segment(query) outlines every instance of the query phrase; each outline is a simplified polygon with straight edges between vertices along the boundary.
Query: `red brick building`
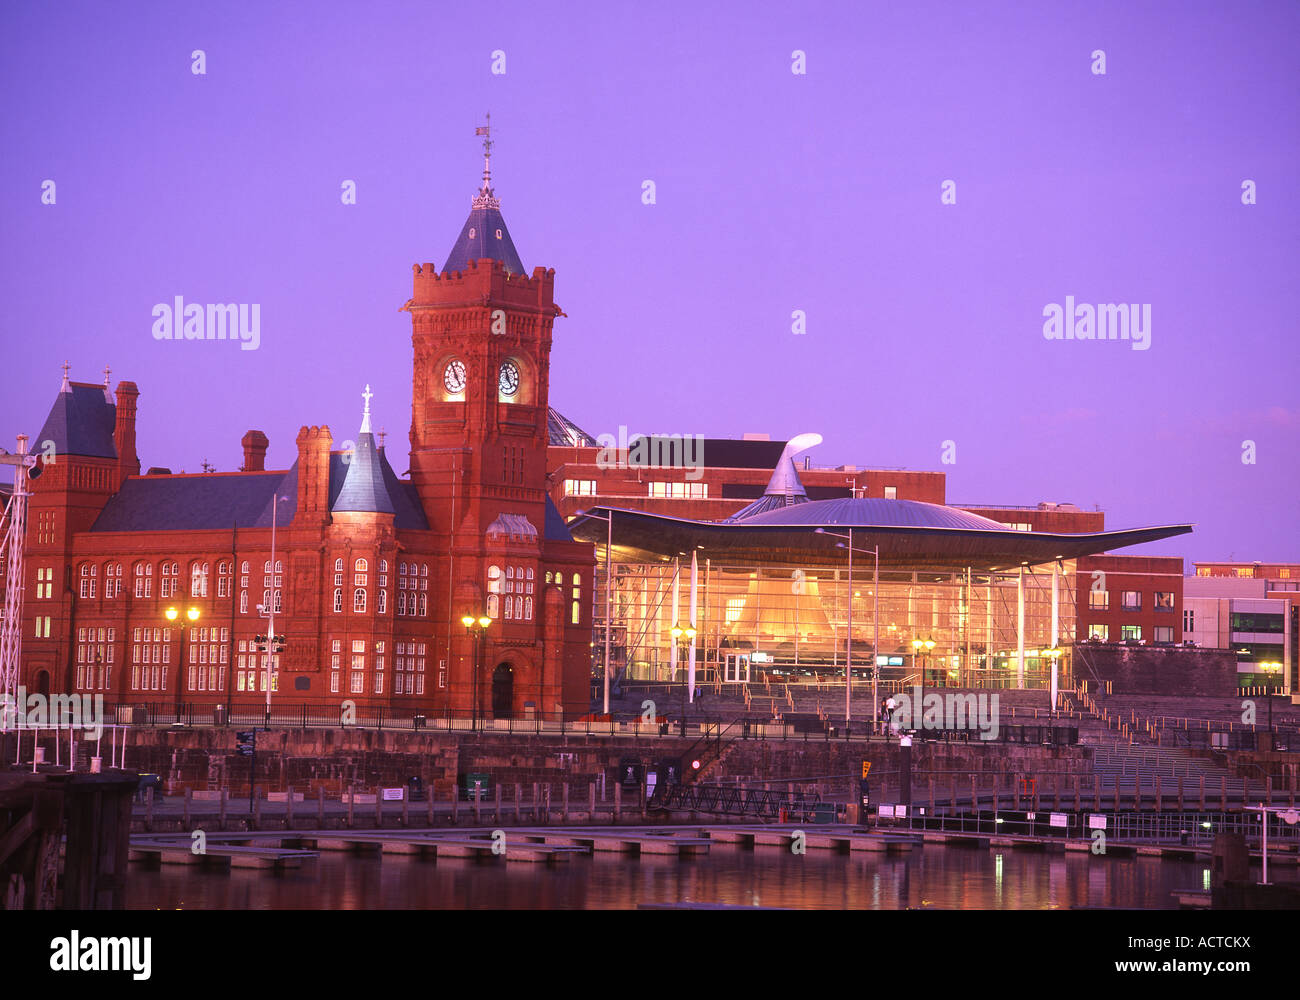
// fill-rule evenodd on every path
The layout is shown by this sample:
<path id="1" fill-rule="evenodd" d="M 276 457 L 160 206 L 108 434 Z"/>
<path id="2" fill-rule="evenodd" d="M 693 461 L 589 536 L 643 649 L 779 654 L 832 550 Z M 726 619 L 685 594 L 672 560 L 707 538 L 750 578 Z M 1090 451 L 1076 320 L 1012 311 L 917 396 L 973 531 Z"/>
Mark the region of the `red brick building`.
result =
<path id="1" fill-rule="evenodd" d="M 268 681 L 255 639 L 273 629 L 286 640 L 270 674 L 271 703 L 336 712 L 345 701 L 394 715 L 455 713 L 502 717 L 588 709 L 592 546 L 575 542 L 547 494 L 548 370 L 554 318 L 554 271 L 539 267 L 525 274 L 485 172 L 484 183 L 444 267 L 415 265 L 412 296 L 413 418 L 410 433 L 410 480 L 399 477 L 371 430 L 368 386 L 355 449 L 337 451 L 330 427 L 304 425 L 297 435 L 297 459 L 288 470 L 264 470 L 267 436 L 254 430 L 243 436 L 244 462 L 240 472 L 178 475 L 156 468 L 142 476 L 136 450 L 137 384 L 64 382 L 31 451 L 52 456 L 35 470 L 28 516 L 22 681 L 30 690 L 102 693 L 109 704 L 155 703 L 250 708 L 266 702 Z M 460 621 L 466 615 L 491 619 L 479 645 Z"/>

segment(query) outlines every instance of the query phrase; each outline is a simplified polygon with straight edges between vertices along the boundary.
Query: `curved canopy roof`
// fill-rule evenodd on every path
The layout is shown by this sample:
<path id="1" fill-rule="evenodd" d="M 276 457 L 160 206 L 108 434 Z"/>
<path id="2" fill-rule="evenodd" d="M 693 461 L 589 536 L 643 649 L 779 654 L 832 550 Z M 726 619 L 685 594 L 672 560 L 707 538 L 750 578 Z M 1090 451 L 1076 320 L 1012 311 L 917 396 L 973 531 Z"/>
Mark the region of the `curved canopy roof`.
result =
<path id="1" fill-rule="evenodd" d="M 607 517 L 611 518 L 613 543 L 621 559 L 669 558 L 699 549 L 701 555 L 730 564 L 804 566 L 838 562 L 846 558 L 847 535 L 851 528 L 857 558 L 871 560 L 871 549 L 879 546 L 881 569 L 997 571 L 1079 557 L 1189 533 L 1192 525 L 1174 525 L 1088 533 L 1024 532 L 960 509 L 915 501 L 872 498 L 845 498 L 801 503 L 730 522 L 699 521 L 599 506 L 575 517 L 569 527 L 576 540 L 604 543 Z"/>

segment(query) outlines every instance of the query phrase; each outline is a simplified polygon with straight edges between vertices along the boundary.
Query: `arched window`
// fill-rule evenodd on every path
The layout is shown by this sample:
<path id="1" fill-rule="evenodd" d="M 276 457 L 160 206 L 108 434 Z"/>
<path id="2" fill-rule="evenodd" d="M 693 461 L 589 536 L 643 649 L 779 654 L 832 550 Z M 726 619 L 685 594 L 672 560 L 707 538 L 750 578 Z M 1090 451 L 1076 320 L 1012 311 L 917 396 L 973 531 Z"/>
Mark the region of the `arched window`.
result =
<path id="1" fill-rule="evenodd" d="M 378 614 L 386 614 L 386 590 L 380 588 L 377 592 L 376 609 Z"/>
<path id="2" fill-rule="evenodd" d="M 558 586 L 562 587 L 564 582 L 564 578 L 563 573 L 557 572 L 555 574 L 554 583 Z"/>
<path id="3" fill-rule="evenodd" d="M 175 596 L 177 587 L 178 565 L 174 562 L 163 562 L 161 570 L 160 597 L 167 598 Z"/>
<path id="4" fill-rule="evenodd" d="M 354 587 L 366 587 L 368 574 L 368 562 L 363 558 L 357 558 L 354 563 Z"/>
<path id="5" fill-rule="evenodd" d="M 514 597 L 515 611 L 515 616 L 517 620 L 523 620 L 523 598 L 519 596 Z"/>
<path id="6" fill-rule="evenodd" d="M 421 577 L 420 588 L 422 590 L 427 590 L 428 586 L 428 564 L 422 564 L 420 572 Z"/>
<path id="7" fill-rule="evenodd" d="M 96 597 L 96 589 L 97 567 L 91 564 L 83 564 L 80 568 L 80 597 L 84 599 Z"/>
<path id="8" fill-rule="evenodd" d="M 407 594 L 405 590 L 398 590 L 398 601 L 397 614 L 400 616 L 405 616 L 407 612 Z"/>
<path id="9" fill-rule="evenodd" d="M 334 588 L 333 609 L 334 613 L 342 613 L 342 588 Z"/>
<path id="10" fill-rule="evenodd" d="M 218 563 L 218 588 L 217 597 L 222 598 L 231 596 L 231 572 L 233 568 L 233 563 L 224 560 Z"/>
<path id="11" fill-rule="evenodd" d="M 363 588 L 356 588 L 354 592 L 354 613 L 364 613 L 366 610 L 366 590 Z"/>
<path id="12" fill-rule="evenodd" d="M 489 593 L 487 597 L 487 612 L 489 617 L 495 620 L 499 617 L 499 598 L 497 594 L 493 593 Z"/>
<path id="13" fill-rule="evenodd" d="M 513 599 L 507 594 L 504 599 L 504 618 L 511 621 L 514 617 L 513 610 Z"/>
<path id="14" fill-rule="evenodd" d="M 531 621 L 533 617 L 533 598 L 529 596 L 525 598 L 525 619 Z"/>
<path id="15" fill-rule="evenodd" d="M 366 559 L 362 558 L 356 558 L 354 565 L 354 571 L 359 572 L 364 572 L 368 571 L 368 563 Z"/>
<path id="16" fill-rule="evenodd" d="M 551 584 L 553 581 L 553 574 L 551 571 L 547 571 L 545 576 L 545 580 L 546 584 Z"/>
<path id="17" fill-rule="evenodd" d="M 209 563 L 196 561 L 191 564 L 190 571 L 191 580 L 190 593 L 192 597 L 206 597 L 209 567 Z"/>
<path id="18" fill-rule="evenodd" d="M 135 579 L 134 594 L 136 598 L 146 598 L 151 597 L 152 579 L 152 564 L 136 563 L 133 570 Z"/>
<path id="19" fill-rule="evenodd" d="M 340 557 L 336 558 L 336 559 L 334 568 L 336 572 L 342 572 L 344 567 L 343 566 L 343 559 Z"/>
<path id="20" fill-rule="evenodd" d="M 241 614 L 247 614 L 248 610 L 248 595 L 246 590 L 240 591 L 240 606 L 239 610 Z"/>
<path id="21" fill-rule="evenodd" d="M 122 588 L 122 572 L 123 568 L 121 563 L 110 563 L 106 565 L 105 597 L 112 598 L 120 596 Z"/>
<path id="22" fill-rule="evenodd" d="M 489 566 L 487 573 L 488 585 L 488 593 L 501 593 L 501 580 L 502 572 L 499 566 L 494 564 Z"/>
<path id="23" fill-rule="evenodd" d="M 421 617 L 427 617 L 427 594 L 422 592 L 419 596 L 419 613 Z"/>

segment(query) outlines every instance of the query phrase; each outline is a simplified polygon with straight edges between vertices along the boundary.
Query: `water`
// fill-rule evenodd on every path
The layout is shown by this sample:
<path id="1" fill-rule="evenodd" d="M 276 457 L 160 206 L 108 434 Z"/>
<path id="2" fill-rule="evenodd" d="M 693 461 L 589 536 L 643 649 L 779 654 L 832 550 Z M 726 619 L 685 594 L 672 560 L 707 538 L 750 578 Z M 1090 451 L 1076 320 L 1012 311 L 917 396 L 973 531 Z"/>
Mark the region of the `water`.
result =
<path id="1" fill-rule="evenodd" d="M 407 856 L 362 856 L 327 852 L 298 869 L 277 873 L 246 869 L 219 872 L 166 864 L 155 869 L 132 863 L 127 888 L 127 906 L 132 909 L 628 909 L 643 903 L 703 903 L 807 909 L 1039 909 L 1085 907 L 1177 908 L 1173 891 L 1209 888 L 1208 863 L 1141 857 L 1103 857 L 1074 852 L 1058 854 L 928 844 L 907 854 L 839 854 L 817 849 L 799 857 L 782 848 L 714 845 L 708 854 L 687 858 L 596 854 L 553 866 L 464 859 L 423 860 Z M 1272 871 L 1273 878 L 1295 880 L 1293 869 Z"/>

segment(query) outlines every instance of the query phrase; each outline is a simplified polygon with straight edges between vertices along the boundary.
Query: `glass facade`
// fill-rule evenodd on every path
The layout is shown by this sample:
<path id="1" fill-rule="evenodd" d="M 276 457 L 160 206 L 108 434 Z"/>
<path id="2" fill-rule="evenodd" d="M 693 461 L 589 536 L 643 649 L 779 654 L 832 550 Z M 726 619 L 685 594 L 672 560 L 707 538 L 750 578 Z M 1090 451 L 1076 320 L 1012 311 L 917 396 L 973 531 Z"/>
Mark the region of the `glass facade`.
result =
<path id="1" fill-rule="evenodd" d="M 667 560 L 646 554 L 643 561 L 618 559 L 615 548 L 610 662 L 614 671 L 632 680 L 685 681 L 689 659 L 687 629 L 694 627 L 697 684 L 757 682 L 765 675 L 775 681 L 798 683 L 843 679 L 849 648 L 850 606 L 852 622 L 851 660 L 854 679 L 870 680 L 876 607 L 871 555 L 855 562 L 851 586 L 846 566 L 731 565 L 700 557 L 695 577 L 693 616 L 691 559 Z M 887 566 L 881 571 L 878 604 L 880 681 L 905 684 L 923 682 L 928 686 L 1021 687 L 1017 642 L 1019 573 L 903 572 Z M 1051 669 L 1052 570 L 1049 564 L 1025 570 L 1024 687 L 1047 688 Z M 1075 640 L 1075 566 L 1070 560 L 1060 575 L 1057 647 L 1070 647 Z M 594 664 L 598 674 L 604 657 L 606 606 L 603 547 L 598 546 L 593 619 Z M 1069 685 L 1069 648 L 1058 659 L 1061 687 Z M 914 653 L 913 639 L 934 640 L 929 652 Z M 673 638 L 675 624 L 683 634 Z"/>

